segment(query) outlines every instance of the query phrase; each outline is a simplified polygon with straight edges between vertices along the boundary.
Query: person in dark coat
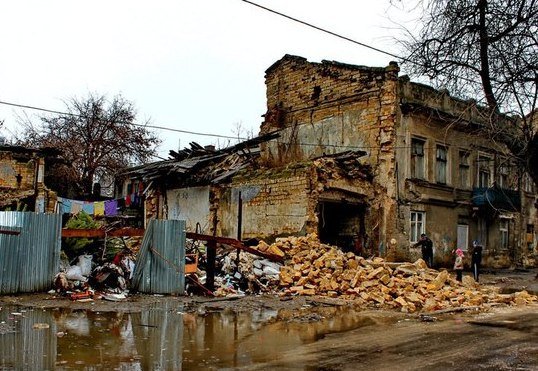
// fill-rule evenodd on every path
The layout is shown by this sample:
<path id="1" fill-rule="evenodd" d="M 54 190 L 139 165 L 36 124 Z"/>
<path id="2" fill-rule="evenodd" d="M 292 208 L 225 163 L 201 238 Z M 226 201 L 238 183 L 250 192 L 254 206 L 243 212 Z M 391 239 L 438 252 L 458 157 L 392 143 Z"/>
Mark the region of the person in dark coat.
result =
<path id="1" fill-rule="evenodd" d="M 482 246 L 478 240 L 474 240 L 472 244 L 471 259 L 471 266 L 473 273 L 474 278 L 476 282 L 479 282 L 479 276 L 482 257 L 482 251 L 483 247 Z"/>
<path id="2" fill-rule="evenodd" d="M 421 247 L 422 257 L 422 258 L 426 263 L 429 268 L 433 268 L 433 242 L 428 238 L 426 234 L 421 234 L 420 240 L 412 246 L 415 247 Z"/>

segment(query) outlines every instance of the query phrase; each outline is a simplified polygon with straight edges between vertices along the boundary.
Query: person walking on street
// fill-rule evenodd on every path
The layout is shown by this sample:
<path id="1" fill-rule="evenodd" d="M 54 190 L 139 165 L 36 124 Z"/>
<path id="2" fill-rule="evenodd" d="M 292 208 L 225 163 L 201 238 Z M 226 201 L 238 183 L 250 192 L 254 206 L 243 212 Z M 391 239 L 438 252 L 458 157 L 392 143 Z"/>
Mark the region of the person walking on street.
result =
<path id="1" fill-rule="evenodd" d="M 462 281 L 463 265 L 463 258 L 464 254 L 462 250 L 458 248 L 455 252 L 456 256 L 454 264 L 454 270 L 456 273 L 456 279 L 461 282 Z"/>
<path id="2" fill-rule="evenodd" d="M 478 240 L 474 240 L 472 244 L 471 259 L 471 266 L 473 273 L 474 278 L 476 282 L 479 282 L 479 278 L 480 268 L 482 257 L 482 246 Z"/>
<path id="3" fill-rule="evenodd" d="M 421 247 L 422 257 L 422 258 L 426 263 L 429 268 L 433 268 L 433 243 L 430 238 L 428 238 L 426 234 L 421 234 L 420 240 L 412 246 L 415 247 Z"/>

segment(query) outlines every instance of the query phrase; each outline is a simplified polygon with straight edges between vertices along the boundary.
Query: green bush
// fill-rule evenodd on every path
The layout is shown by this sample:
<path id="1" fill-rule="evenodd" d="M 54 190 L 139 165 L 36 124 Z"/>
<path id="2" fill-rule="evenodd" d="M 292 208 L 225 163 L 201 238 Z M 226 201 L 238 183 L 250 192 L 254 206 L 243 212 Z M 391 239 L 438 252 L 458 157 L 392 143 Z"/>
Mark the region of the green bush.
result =
<path id="1" fill-rule="evenodd" d="M 67 256 L 71 259 L 79 255 L 89 248 L 94 241 L 93 239 L 85 238 L 65 238 L 63 245 L 63 249 Z M 83 211 L 82 211 L 77 214 L 72 216 L 66 223 L 65 227 L 71 229 L 96 229 L 100 227 L 99 223 L 94 220 L 90 215 Z"/>

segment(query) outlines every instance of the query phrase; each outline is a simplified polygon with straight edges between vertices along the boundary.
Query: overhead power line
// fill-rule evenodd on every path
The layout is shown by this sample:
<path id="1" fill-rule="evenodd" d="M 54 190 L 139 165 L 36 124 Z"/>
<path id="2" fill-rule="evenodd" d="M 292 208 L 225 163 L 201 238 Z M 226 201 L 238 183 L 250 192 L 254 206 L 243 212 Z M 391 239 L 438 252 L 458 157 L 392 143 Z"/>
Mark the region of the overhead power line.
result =
<path id="1" fill-rule="evenodd" d="M 229 136 L 217 134 L 205 133 L 184 130 L 180 129 L 176 129 L 160 126 L 145 124 L 138 124 L 130 122 L 120 122 L 127 124 L 139 127 L 149 128 L 169 131 L 182 133 L 187 134 L 203 136 L 222 138 L 229 139 L 238 139 L 243 140 L 248 139 L 243 137 Z M 85 118 L 86 116 L 78 114 L 47 109 L 34 106 L 26 105 L 3 101 L 0 101 L 0 104 L 22 108 L 30 109 L 35 110 L 56 114 L 73 116 L 78 117 Z"/>
<path id="2" fill-rule="evenodd" d="M 304 21 L 274 10 L 248 0 L 240 0 L 244 2 L 262 9 L 293 21 L 307 26 L 344 40 L 355 44 L 375 51 L 398 59 L 404 62 L 416 65 L 420 67 L 426 67 L 422 64 L 405 57 L 400 56 L 395 54 L 353 39 L 337 33 L 312 24 L 308 22 Z M 476 83 L 476 80 L 462 76 L 458 76 L 459 79 L 473 83 Z"/>
<path id="3" fill-rule="evenodd" d="M 249 4 L 283 17 L 323 32 L 342 39 L 378 52 L 404 61 L 414 63 L 406 58 L 405 58 L 378 48 L 372 46 L 362 42 L 355 40 L 332 31 L 319 27 L 308 22 L 304 21 L 274 10 L 248 0 L 240 0 Z"/>

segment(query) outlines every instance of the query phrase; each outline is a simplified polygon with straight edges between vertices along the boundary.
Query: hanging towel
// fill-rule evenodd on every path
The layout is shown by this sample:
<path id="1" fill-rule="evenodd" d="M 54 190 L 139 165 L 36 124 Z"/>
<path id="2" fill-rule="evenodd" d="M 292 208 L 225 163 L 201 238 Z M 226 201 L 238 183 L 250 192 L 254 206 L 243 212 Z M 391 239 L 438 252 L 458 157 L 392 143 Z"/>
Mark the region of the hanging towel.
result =
<path id="1" fill-rule="evenodd" d="M 84 202 L 82 208 L 82 210 L 86 213 L 90 215 L 93 215 L 94 213 L 94 203 L 92 202 Z"/>
<path id="2" fill-rule="evenodd" d="M 105 202 L 105 215 L 109 216 L 113 216 L 117 215 L 117 200 L 110 200 Z"/>
<path id="3" fill-rule="evenodd" d="M 61 214 L 67 213 L 71 213 L 72 201 L 72 200 L 66 198 L 58 197 L 58 201 L 59 207 L 58 209 Z"/>
<path id="4" fill-rule="evenodd" d="M 95 202 L 94 207 L 94 212 L 95 216 L 101 216 L 105 215 L 105 202 L 103 201 L 99 201 L 101 202 Z"/>
<path id="5" fill-rule="evenodd" d="M 75 215 L 82 211 L 83 203 L 82 201 L 72 200 L 71 213 Z"/>

